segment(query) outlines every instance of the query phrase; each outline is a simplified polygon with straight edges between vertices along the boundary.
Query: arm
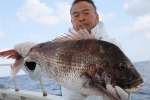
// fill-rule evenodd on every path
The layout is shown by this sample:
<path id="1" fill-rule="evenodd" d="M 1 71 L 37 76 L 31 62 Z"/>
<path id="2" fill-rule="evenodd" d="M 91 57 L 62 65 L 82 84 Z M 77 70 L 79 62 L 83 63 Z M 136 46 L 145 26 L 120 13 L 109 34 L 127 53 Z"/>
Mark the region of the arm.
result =
<path id="1" fill-rule="evenodd" d="M 85 100 L 86 96 L 87 95 L 83 95 L 79 93 L 68 89 L 62 86 L 61 87 L 61 88 L 63 100 Z"/>
<path id="2" fill-rule="evenodd" d="M 37 81 L 42 77 L 40 66 L 38 65 L 28 57 L 27 56 L 27 55 L 32 47 L 36 45 L 35 43 L 31 42 L 27 42 L 23 43 L 15 45 L 14 49 L 21 55 L 26 58 L 23 60 L 25 60 L 24 67 L 23 65 L 22 69 L 32 80 Z"/>
<path id="3" fill-rule="evenodd" d="M 104 23 L 101 21 L 92 29 L 91 30 L 92 35 L 93 34 L 96 39 L 106 41 L 112 43 L 116 45 L 122 50 L 122 46 L 118 41 L 117 42 L 115 38 L 112 38 L 107 35 L 107 31 L 106 31 Z"/>

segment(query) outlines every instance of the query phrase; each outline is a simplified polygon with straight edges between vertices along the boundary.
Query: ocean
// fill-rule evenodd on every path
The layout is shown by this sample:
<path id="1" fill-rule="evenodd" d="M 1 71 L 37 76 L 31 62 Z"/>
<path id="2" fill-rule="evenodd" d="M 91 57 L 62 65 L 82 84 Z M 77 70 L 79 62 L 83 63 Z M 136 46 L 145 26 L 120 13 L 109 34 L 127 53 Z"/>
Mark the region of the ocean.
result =
<path id="1" fill-rule="evenodd" d="M 139 92 L 132 94 L 131 95 L 131 99 L 129 100 L 150 100 L 150 61 L 144 61 L 140 62 L 136 62 L 133 64 L 137 67 L 136 68 L 141 75 L 144 80 L 144 83 L 141 84 L 141 88 L 142 88 Z M 17 84 L 19 89 L 21 90 L 25 90 L 38 92 L 42 92 L 41 86 L 39 81 L 34 81 L 30 79 L 27 75 L 17 75 L 16 78 Z M 55 95 L 60 96 L 62 95 L 60 86 L 56 81 L 52 79 L 42 78 L 43 83 L 46 91 L 48 94 L 51 94 Z M 15 89 L 14 84 L 12 78 L 10 81 L 8 75 L 7 77 L 0 77 L 0 84 L 8 84 L 11 88 Z"/>

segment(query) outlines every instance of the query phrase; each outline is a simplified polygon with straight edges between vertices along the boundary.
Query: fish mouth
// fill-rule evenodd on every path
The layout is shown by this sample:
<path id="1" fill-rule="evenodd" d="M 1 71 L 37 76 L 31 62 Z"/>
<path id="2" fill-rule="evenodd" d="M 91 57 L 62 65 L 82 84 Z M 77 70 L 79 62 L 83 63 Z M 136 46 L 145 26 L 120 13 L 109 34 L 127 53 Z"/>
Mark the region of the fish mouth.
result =
<path id="1" fill-rule="evenodd" d="M 133 85 L 129 86 L 131 87 L 127 89 L 123 89 L 128 93 L 133 93 L 137 92 L 141 90 L 140 84 L 142 84 L 144 82 L 142 78 L 139 79 L 133 82 Z"/>
<path id="2" fill-rule="evenodd" d="M 141 90 L 141 87 L 140 86 L 136 86 L 138 87 L 134 87 L 129 89 L 123 89 L 128 93 L 135 93 Z"/>
<path id="3" fill-rule="evenodd" d="M 132 88 L 132 87 L 136 87 L 140 85 L 140 84 L 144 82 L 142 78 L 139 79 L 133 82 L 133 85 L 129 86 Z"/>

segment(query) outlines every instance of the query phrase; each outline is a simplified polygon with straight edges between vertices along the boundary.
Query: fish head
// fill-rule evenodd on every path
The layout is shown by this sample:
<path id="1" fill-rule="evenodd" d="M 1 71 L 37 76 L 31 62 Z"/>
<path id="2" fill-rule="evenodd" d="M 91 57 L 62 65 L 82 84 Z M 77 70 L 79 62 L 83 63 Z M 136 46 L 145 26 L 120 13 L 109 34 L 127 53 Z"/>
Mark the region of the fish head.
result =
<path id="1" fill-rule="evenodd" d="M 52 49 L 54 44 L 52 43 L 54 42 L 48 41 L 46 42 L 45 42 L 35 45 L 37 46 L 32 47 L 31 52 L 35 52 L 40 54 L 41 53 L 42 54 L 43 52 L 43 54 L 48 52 L 45 52 Z"/>
<path id="2" fill-rule="evenodd" d="M 49 53 L 52 51 L 49 51 L 53 48 L 53 44 L 52 46 L 48 46 L 51 45 L 52 42 L 50 41 L 42 43 L 35 45 L 37 46 L 32 47 L 28 55 L 31 59 L 35 59 L 33 60 L 40 65 L 41 62 L 43 64 L 45 60 L 45 58 L 49 58 L 50 59 L 49 55 L 50 57 L 52 53 Z"/>
<path id="3" fill-rule="evenodd" d="M 141 76 L 134 65 L 130 60 L 120 48 L 114 45 L 111 45 L 108 47 L 112 49 L 108 49 L 107 56 L 106 55 L 104 62 L 107 64 L 104 64 L 103 68 L 105 68 L 107 79 L 110 81 L 105 80 L 107 85 L 109 83 L 112 84 L 114 86 L 118 86 L 124 89 L 128 89 L 137 88 L 142 82 L 143 84 L 143 80 Z"/>
<path id="4" fill-rule="evenodd" d="M 116 85 L 117 85 L 123 88 L 124 89 L 129 89 L 134 88 L 138 86 L 139 86 L 139 84 L 143 83 L 143 80 L 141 76 L 135 68 L 133 64 L 128 60 L 129 61 L 119 61 L 114 72 L 114 78 Z"/>

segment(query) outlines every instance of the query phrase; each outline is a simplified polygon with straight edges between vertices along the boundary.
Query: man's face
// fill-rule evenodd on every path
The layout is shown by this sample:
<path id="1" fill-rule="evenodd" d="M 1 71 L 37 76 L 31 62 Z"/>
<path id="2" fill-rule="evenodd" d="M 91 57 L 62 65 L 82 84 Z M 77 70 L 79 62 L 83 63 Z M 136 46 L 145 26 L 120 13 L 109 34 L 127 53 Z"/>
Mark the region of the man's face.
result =
<path id="1" fill-rule="evenodd" d="M 90 32 L 92 28 L 94 28 L 97 24 L 99 21 L 99 17 L 97 13 L 95 11 L 94 7 L 92 6 L 93 5 L 85 1 L 81 1 L 77 3 L 72 7 L 71 12 L 71 21 L 73 25 L 73 27 L 75 30 L 79 30 L 79 29 L 84 27 Z"/>

